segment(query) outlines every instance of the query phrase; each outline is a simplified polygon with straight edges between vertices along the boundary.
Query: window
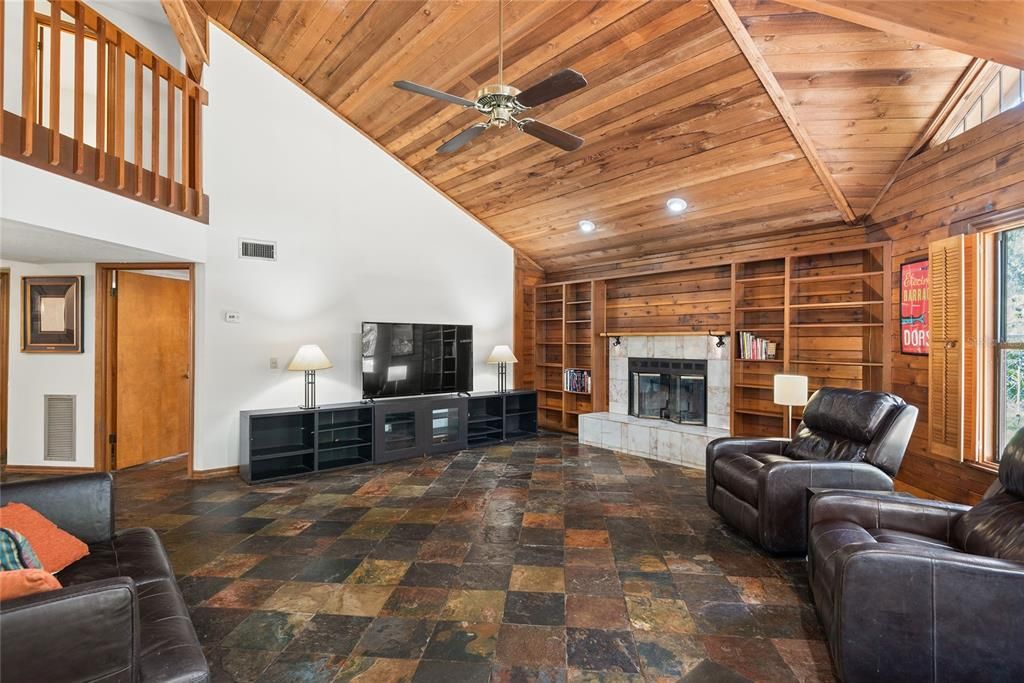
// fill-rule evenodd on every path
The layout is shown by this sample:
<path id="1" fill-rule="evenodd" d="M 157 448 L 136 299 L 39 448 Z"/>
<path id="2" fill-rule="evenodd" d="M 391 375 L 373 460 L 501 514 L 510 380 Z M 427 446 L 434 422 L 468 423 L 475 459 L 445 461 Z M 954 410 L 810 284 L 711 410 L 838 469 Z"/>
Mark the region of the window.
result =
<path id="1" fill-rule="evenodd" d="M 994 368 L 995 409 L 996 437 L 994 455 L 998 456 L 1014 433 L 1024 426 L 1024 227 L 1000 232 L 996 237 L 996 330 Z"/>
<path id="2" fill-rule="evenodd" d="M 947 141 L 1003 112 L 1020 105 L 1024 97 L 1024 74 L 1018 69 L 1008 66 L 992 65 L 999 69 L 990 76 L 984 71 L 980 88 L 969 91 L 953 115 L 955 123 L 945 132 L 940 132 L 932 142 L 932 145 Z"/>

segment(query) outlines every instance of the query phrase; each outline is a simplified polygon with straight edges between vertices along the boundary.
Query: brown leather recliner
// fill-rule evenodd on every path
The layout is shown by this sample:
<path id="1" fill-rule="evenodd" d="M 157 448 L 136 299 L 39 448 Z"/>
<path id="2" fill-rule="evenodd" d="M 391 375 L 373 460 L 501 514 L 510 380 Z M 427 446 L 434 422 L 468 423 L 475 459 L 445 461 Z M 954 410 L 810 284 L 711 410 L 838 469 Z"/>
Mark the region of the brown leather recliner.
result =
<path id="1" fill-rule="evenodd" d="M 999 477 L 976 506 L 858 492 L 829 492 L 813 497 L 810 510 L 809 575 L 816 609 L 825 630 L 839 678 L 847 683 L 862 681 L 1024 681 L 1024 619 L 1024 453 L 1024 428 L 1015 435 L 1000 458 Z"/>
<path id="2" fill-rule="evenodd" d="M 804 411 L 802 421 L 793 439 L 720 438 L 711 442 L 706 449 L 706 479 L 708 504 L 731 524 L 767 551 L 775 553 L 802 553 L 806 550 L 807 528 L 807 488 L 812 487 L 891 491 L 918 414 L 917 409 L 893 394 L 838 388 L 821 388 L 811 397 Z"/>

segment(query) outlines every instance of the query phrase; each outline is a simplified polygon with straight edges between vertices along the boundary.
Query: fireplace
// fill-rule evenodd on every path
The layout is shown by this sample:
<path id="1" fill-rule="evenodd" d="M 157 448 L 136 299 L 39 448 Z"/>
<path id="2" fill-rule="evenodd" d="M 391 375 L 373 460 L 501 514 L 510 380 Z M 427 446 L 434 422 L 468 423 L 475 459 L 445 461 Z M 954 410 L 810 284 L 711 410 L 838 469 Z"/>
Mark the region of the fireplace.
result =
<path id="1" fill-rule="evenodd" d="M 640 418 L 666 419 L 679 424 L 706 425 L 707 377 L 707 362 L 703 360 L 649 358 L 629 358 L 629 415 Z"/>

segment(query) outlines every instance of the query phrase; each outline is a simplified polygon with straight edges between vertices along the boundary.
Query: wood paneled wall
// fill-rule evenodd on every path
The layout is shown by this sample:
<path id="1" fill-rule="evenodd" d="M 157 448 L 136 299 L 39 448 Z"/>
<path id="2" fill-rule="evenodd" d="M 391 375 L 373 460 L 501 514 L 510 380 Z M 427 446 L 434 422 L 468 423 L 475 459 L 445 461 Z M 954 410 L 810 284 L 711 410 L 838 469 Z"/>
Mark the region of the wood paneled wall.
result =
<path id="1" fill-rule="evenodd" d="M 994 476 L 971 465 L 935 457 L 928 452 L 928 357 L 900 354 L 898 323 L 899 264 L 928 255 L 928 243 L 964 232 L 967 221 L 1024 204 L 1024 109 L 1018 108 L 1007 112 L 941 145 L 924 152 L 907 163 L 874 214 L 876 222 L 868 227 L 871 240 L 892 240 L 893 276 L 892 315 L 894 320 L 892 345 L 893 391 L 918 407 L 921 412 L 911 445 L 898 478 L 911 488 L 954 501 L 971 503 L 977 501 Z"/>
<path id="2" fill-rule="evenodd" d="M 608 281 L 606 310 L 607 332 L 640 332 L 644 333 L 725 330 L 729 328 L 731 311 L 731 270 L 728 264 L 690 270 L 625 278 Z"/>

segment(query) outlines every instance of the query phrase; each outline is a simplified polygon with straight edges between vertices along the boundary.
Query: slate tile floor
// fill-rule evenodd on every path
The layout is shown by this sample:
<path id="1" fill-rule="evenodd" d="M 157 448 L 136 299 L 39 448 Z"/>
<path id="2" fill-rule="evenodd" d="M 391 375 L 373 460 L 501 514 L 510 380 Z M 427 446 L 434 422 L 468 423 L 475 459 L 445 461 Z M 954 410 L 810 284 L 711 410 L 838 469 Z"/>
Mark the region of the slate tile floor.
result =
<path id="1" fill-rule="evenodd" d="M 115 477 L 119 526 L 153 526 L 168 549 L 216 680 L 307 681 L 819 681 L 832 680 L 831 662 L 809 598 L 803 561 L 770 558 L 725 527 L 706 506 L 703 472 L 578 445 L 569 437 L 548 436 L 515 444 L 251 487 L 234 478 L 186 481 L 179 460 L 133 469 Z"/>

